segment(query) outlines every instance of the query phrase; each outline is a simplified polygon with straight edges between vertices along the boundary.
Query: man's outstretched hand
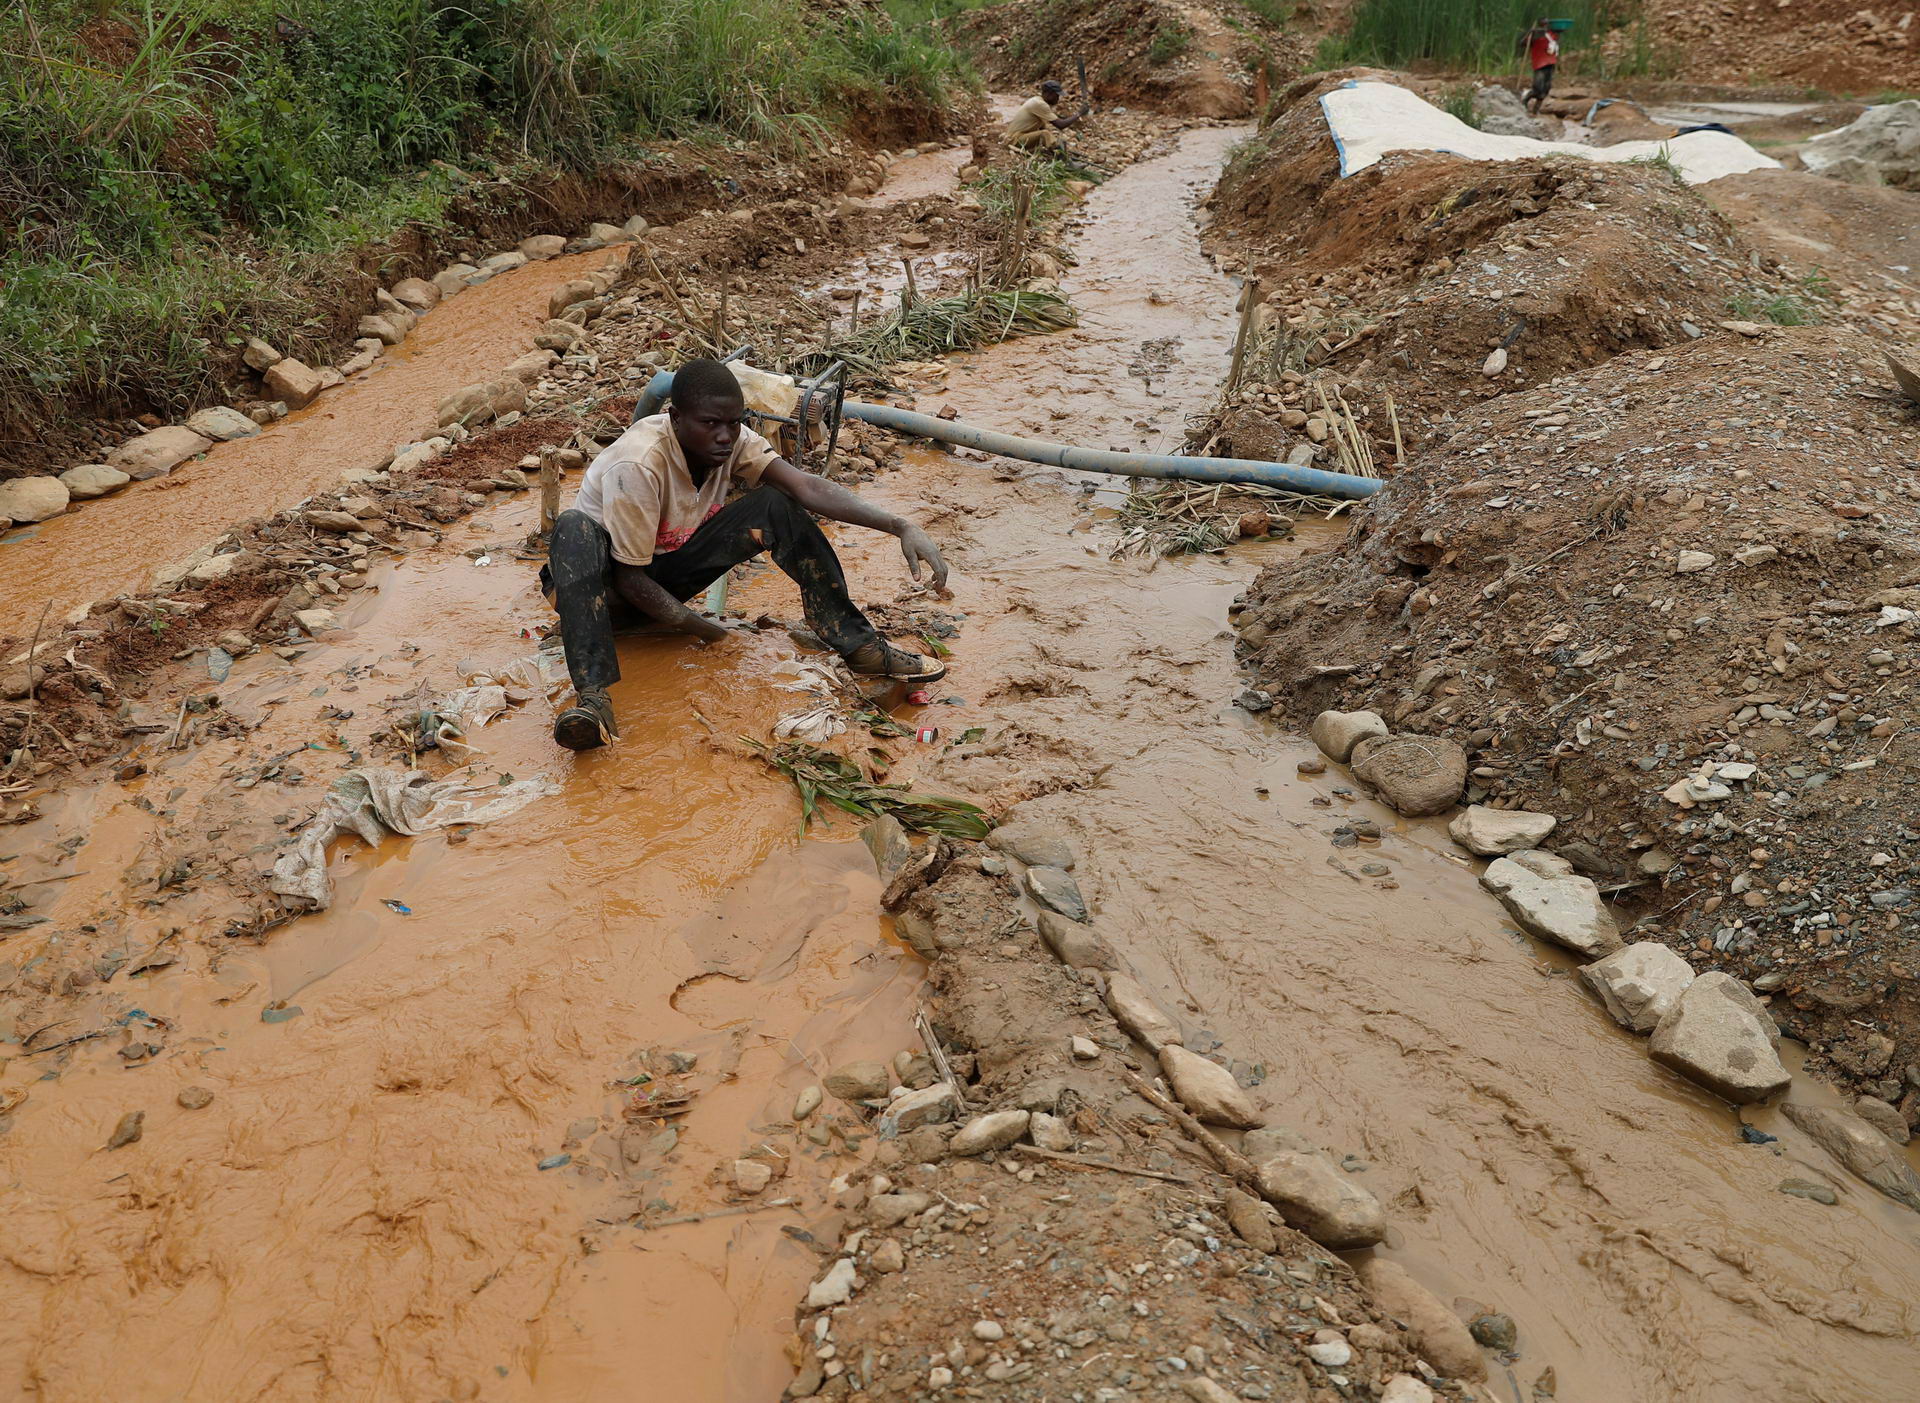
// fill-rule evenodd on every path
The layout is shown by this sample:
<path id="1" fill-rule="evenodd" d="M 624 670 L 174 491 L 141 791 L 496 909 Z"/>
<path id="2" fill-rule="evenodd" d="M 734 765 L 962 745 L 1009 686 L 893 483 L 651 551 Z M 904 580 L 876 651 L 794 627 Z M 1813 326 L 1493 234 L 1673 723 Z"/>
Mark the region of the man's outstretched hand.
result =
<path id="1" fill-rule="evenodd" d="M 899 535 L 901 549 L 912 576 L 917 581 L 921 579 L 923 564 L 930 570 L 930 584 L 937 591 L 945 591 L 948 574 L 948 568 L 938 549 L 922 529 L 909 524 Z"/>

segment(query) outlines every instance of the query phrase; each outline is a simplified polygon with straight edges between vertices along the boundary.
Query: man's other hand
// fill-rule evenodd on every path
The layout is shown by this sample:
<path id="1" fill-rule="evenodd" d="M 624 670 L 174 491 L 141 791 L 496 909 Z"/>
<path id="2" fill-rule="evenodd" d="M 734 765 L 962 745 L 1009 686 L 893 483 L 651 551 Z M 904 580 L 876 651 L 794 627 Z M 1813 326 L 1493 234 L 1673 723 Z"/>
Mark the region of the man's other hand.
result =
<path id="1" fill-rule="evenodd" d="M 936 546 L 920 527 L 909 525 L 899 536 L 901 549 L 912 576 L 917 581 L 921 579 L 923 564 L 930 570 L 930 584 L 937 591 L 945 591 L 948 574 L 948 567 Z"/>

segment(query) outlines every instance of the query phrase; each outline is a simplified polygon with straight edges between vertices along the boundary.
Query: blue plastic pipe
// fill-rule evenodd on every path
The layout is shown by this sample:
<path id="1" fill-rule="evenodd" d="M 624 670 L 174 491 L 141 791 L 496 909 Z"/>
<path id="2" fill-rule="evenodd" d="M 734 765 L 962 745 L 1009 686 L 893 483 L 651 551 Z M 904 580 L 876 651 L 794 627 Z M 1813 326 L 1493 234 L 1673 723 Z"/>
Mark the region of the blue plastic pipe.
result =
<path id="1" fill-rule="evenodd" d="M 1128 476 L 1256 485 L 1297 492 L 1353 499 L 1367 498 L 1382 486 L 1378 480 L 1294 465 L 1261 461 L 1097 450 L 1016 436 L 884 405 L 847 400 L 842 410 L 845 416 L 910 435 L 971 448 L 1001 456 L 1076 470 Z M 636 419 L 657 412 L 672 387 L 672 373 L 662 371 L 649 382 L 636 409 Z"/>

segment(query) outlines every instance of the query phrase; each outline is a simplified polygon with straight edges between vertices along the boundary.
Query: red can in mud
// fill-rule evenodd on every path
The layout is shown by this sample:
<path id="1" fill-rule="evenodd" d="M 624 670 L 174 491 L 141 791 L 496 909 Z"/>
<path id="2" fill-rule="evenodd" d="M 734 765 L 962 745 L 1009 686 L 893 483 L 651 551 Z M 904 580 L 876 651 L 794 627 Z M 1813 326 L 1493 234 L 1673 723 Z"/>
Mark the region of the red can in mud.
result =
<path id="1" fill-rule="evenodd" d="M 922 744 L 932 744 L 938 740 L 940 732 L 938 727 L 920 727 L 915 732 L 915 740 Z"/>

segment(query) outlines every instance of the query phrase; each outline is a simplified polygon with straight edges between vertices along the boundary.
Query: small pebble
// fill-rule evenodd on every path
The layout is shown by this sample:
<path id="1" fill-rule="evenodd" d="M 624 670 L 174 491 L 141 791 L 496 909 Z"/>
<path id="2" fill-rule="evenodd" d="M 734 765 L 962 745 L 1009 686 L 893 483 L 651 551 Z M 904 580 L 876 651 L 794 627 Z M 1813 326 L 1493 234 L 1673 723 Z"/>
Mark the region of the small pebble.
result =
<path id="1" fill-rule="evenodd" d="M 188 1086 L 179 1092 L 176 1099 L 178 1104 L 185 1109 L 194 1110 L 203 1108 L 211 1103 L 214 1098 L 212 1091 L 199 1086 Z"/>

